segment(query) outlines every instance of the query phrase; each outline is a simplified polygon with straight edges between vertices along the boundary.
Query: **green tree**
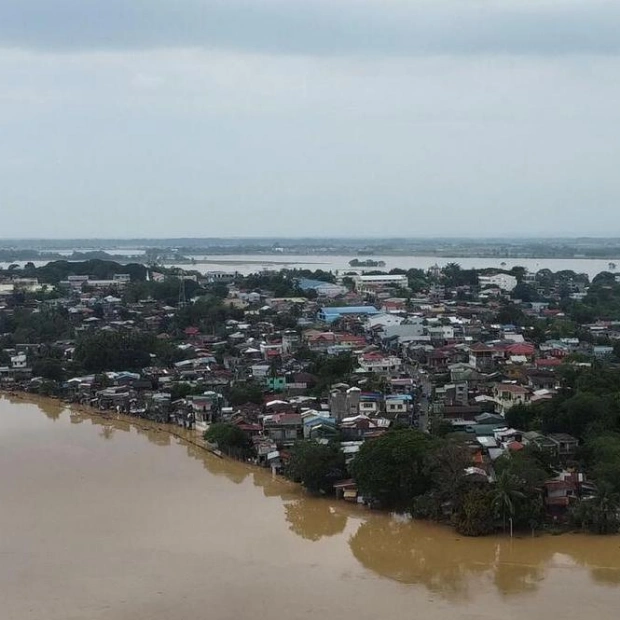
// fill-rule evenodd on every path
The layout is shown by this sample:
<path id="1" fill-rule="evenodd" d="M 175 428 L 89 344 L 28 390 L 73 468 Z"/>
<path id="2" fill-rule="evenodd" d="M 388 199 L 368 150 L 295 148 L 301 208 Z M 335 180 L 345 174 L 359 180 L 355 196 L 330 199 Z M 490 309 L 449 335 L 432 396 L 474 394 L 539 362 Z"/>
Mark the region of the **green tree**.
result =
<path id="1" fill-rule="evenodd" d="M 154 352 L 157 347 L 157 341 L 152 334 L 113 332 L 105 332 L 101 331 L 82 337 L 75 348 L 74 360 L 87 371 L 96 373 L 105 371 L 134 370 L 139 370 L 150 365 L 151 361 L 150 353 Z"/>
<path id="2" fill-rule="evenodd" d="M 346 471 L 344 456 L 337 444 L 323 444 L 312 441 L 299 441 L 294 444 L 290 451 L 290 458 L 285 469 L 285 475 L 290 479 L 301 484 L 309 491 L 313 493 L 322 493 L 329 494 L 333 492 L 333 486 L 334 482 L 344 477 Z"/>
<path id="3" fill-rule="evenodd" d="M 204 439 L 211 443 L 217 444 L 219 449 L 228 454 L 235 456 L 246 457 L 250 455 L 252 445 L 249 436 L 235 424 L 219 422 L 211 425 L 208 430 L 204 432 Z"/>
<path id="4" fill-rule="evenodd" d="M 506 424 L 510 427 L 524 431 L 528 431 L 536 426 L 535 408 L 519 403 L 510 408 L 505 414 Z"/>
<path id="5" fill-rule="evenodd" d="M 493 489 L 493 501 L 497 516 L 501 517 L 504 527 L 508 518 L 513 519 L 514 529 L 534 529 L 540 525 L 543 519 L 542 489 L 544 482 L 550 475 L 542 466 L 532 453 L 523 451 L 509 456 L 501 456 L 495 463 L 495 470 L 497 474 L 497 480 Z"/>
<path id="6" fill-rule="evenodd" d="M 67 377 L 61 361 L 57 359 L 49 358 L 42 358 L 34 361 L 32 365 L 32 372 L 33 376 L 43 378 L 52 381 L 62 381 Z"/>
<path id="7" fill-rule="evenodd" d="M 231 406 L 239 406 L 247 403 L 262 404 L 264 396 L 264 390 L 262 386 L 253 382 L 249 382 L 245 383 L 237 383 L 226 390 L 227 400 Z"/>
<path id="8" fill-rule="evenodd" d="M 466 536 L 480 536 L 488 534 L 492 532 L 494 528 L 494 514 L 493 497 L 491 493 L 488 489 L 481 487 L 473 487 L 465 493 L 453 519 L 453 524 L 457 532 Z"/>
<path id="9" fill-rule="evenodd" d="M 508 469 L 499 475 L 494 485 L 492 492 L 492 505 L 496 515 L 501 517 L 505 529 L 507 518 L 512 519 L 515 514 L 515 504 L 525 497 L 518 480 Z"/>
<path id="10" fill-rule="evenodd" d="M 571 512 L 571 520 L 574 525 L 595 534 L 616 534 L 620 529 L 620 496 L 609 484 L 600 484 L 595 497 L 584 498 L 580 500 Z"/>
<path id="11" fill-rule="evenodd" d="M 351 472 L 362 494 L 379 502 L 383 507 L 403 509 L 411 507 L 414 498 L 426 492 L 430 486 L 430 478 L 425 465 L 425 459 L 433 443 L 428 435 L 415 430 L 396 430 L 365 442 L 351 464 Z"/>

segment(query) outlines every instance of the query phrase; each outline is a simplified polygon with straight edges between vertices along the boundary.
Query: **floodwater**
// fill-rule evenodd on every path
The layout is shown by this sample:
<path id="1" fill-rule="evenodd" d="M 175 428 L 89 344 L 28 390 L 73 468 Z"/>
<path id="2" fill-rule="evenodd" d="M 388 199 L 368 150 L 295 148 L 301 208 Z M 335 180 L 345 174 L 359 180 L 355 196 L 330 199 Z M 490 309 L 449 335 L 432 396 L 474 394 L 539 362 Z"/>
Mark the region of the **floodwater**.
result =
<path id="1" fill-rule="evenodd" d="M 413 523 L 334 501 L 308 498 L 295 486 L 257 470 L 204 453 L 202 449 L 147 423 L 110 419 L 67 410 L 56 402 L 1 398 L 0 403 L 0 617 L 5 620 L 130 620 L 253 619 L 261 618 L 366 620 L 415 618 L 469 620 L 507 618 L 583 620 L 584 616 L 599 620 L 618 618 L 620 603 L 620 538 L 577 536 L 465 539 L 448 529 L 422 523 Z"/>
<path id="2" fill-rule="evenodd" d="M 388 270 L 395 268 L 409 269 L 414 268 L 426 270 L 435 265 L 442 267 L 451 262 L 456 262 L 464 269 L 478 269 L 487 268 L 510 269 L 515 266 L 522 266 L 533 272 L 543 269 L 549 269 L 554 272 L 564 270 L 572 270 L 578 273 L 586 273 L 591 279 L 600 272 L 610 270 L 610 260 L 596 259 L 570 258 L 565 259 L 454 257 L 422 256 L 372 256 L 312 255 L 286 255 L 279 253 L 254 255 L 245 254 L 220 256 L 194 257 L 198 260 L 205 260 L 209 262 L 198 262 L 194 265 L 184 264 L 171 264 L 166 266 L 172 267 L 176 266 L 205 273 L 211 271 L 237 272 L 245 275 L 266 269 L 275 270 L 290 268 L 332 271 L 339 272 L 350 270 L 349 261 L 356 257 L 360 260 L 370 259 L 385 262 L 385 266 L 377 269 Z M 620 264 L 620 258 L 616 262 Z"/>

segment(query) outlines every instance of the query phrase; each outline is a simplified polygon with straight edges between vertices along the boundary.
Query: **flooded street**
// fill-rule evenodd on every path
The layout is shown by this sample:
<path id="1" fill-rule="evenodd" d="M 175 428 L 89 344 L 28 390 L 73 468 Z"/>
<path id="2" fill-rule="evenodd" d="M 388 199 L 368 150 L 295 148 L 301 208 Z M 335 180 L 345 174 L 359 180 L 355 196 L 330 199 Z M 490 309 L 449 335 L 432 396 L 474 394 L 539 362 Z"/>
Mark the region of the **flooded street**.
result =
<path id="1" fill-rule="evenodd" d="M 466 539 L 447 529 L 423 523 L 410 523 L 339 502 L 306 497 L 299 489 L 264 472 L 206 454 L 202 449 L 147 424 L 72 413 L 52 401 L 34 403 L 0 397 L 0 565 L 1 619 L 6 620 L 87 620 L 281 619 L 486 619 L 509 618 L 583 620 L 585 614 L 596 620 L 617 619 L 620 607 L 620 537 L 602 538 L 572 535 L 517 539 Z"/>

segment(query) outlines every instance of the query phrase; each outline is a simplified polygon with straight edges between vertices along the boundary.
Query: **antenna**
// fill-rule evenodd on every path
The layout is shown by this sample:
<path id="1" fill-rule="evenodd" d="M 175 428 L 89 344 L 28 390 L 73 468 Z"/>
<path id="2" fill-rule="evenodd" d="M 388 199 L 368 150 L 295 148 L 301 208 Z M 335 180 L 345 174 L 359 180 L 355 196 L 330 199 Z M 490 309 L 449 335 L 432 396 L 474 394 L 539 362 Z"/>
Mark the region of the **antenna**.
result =
<path id="1" fill-rule="evenodd" d="M 184 277 L 181 273 L 180 278 L 179 289 L 178 302 L 178 306 L 181 307 L 187 304 L 186 300 L 185 279 Z"/>

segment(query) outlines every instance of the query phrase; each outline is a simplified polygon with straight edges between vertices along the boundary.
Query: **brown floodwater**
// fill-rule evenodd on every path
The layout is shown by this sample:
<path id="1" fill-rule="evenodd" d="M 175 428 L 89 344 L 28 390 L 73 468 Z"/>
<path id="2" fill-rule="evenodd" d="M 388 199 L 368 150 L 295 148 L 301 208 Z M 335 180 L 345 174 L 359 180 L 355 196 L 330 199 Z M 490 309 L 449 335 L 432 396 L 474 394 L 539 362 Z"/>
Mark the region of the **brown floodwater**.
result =
<path id="1" fill-rule="evenodd" d="M 146 423 L 69 411 L 55 401 L 34 401 L 0 398 L 0 619 L 5 620 L 70 620 L 313 619 L 498 619 L 613 619 L 620 617 L 620 537 L 561 536 L 466 539 L 449 529 L 369 511 L 340 502 L 307 497 L 296 487 L 265 472 L 210 455 L 183 438 Z"/>

